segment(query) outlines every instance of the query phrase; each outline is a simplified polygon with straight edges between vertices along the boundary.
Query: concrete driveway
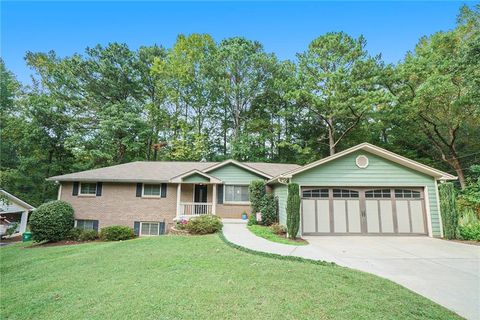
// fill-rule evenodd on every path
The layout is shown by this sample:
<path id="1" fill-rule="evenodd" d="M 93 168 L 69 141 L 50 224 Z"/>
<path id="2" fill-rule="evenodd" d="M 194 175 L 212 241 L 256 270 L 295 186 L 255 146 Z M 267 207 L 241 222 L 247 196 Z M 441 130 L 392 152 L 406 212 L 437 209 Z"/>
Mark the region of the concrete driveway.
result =
<path id="1" fill-rule="evenodd" d="M 293 246 L 274 243 L 254 235 L 246 228 L 245 224 L 228 221 L 224 224 L 224 235 L 229 241 L 254 250 L 286 255 L 298 256 L 304 258 L 334 262 L 339 265 L 374 274 L 391 280 L 440 304 L 469 319 L 480 319 L 480 247 L 425 237 L 382 237 L 330 236 L 304 237 L 311 243 L 306 246 Z"/>
<path id="2" fill-rule="evenodd" d="M 320 252 L 326 258 L 340 265 L 371 273 L 389 279 L 410 289 L 452 310 L 460 315 L 469 319 L 480 319 L 480 247 L 425 237 L 340 237 L 305 237 L 311 244 L 306 250 L 312 251 L 309 255 L 313 256 Z"/>

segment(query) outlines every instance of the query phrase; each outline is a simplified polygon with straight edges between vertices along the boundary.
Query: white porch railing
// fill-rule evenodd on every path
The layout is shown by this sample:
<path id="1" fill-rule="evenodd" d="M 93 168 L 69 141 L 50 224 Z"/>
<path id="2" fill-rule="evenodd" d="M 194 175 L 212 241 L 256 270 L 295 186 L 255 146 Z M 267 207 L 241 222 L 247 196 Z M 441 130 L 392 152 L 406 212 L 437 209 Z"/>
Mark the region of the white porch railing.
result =
<path id="1" fill-rule="evenodd" d="M 213 214 L 212 207 L 213 203 L 203 203 L 197 202 L 187 203 L 183 202 L 181 203 L 180 204 L 180 214 L 178 215 L 185 216 L 193 216 L 209 214 Z"/>

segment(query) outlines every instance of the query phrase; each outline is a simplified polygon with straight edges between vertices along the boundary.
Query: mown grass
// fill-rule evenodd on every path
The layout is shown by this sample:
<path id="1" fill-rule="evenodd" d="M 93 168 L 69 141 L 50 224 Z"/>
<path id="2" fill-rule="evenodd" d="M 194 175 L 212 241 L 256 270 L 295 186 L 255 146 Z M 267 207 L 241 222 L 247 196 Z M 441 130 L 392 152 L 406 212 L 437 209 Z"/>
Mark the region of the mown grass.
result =
<path id="1" fill-rule="evenodd" d="M 305 241 L 297 241 L 286 238 L 276 234 L 268 227 L 259 225 L 251 225 L 246 227 L 257 236 L 264 238 L 273 242 L 274 242 L 291 245 L 305 245 L 309 243 Z"/>
<path id="2" fill-rule="evenodd" d="M 323 265 L 271 258 L 237 250 L 227 245 L 216 235 L 195 237 L 167 236 L 144 238 L 120 242 L 99 242 L 77 245 L 24 249 L 25 244 L 11 245 L 0 249 L 2 285 L 0 292 L 1 310 L 0 319 L 457 319 L 456 315 L 431 301 L 385 279 L 333 265 Z"/>

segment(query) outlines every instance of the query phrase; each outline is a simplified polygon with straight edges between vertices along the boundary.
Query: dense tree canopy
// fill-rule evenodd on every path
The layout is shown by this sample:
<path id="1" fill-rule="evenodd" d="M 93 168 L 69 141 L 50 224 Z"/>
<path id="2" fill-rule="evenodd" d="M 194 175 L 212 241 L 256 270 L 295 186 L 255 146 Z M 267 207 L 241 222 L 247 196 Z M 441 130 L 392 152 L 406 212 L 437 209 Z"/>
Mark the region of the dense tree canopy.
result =
<path id="1" fill-rule="evenodd" d="M 36 205 L 56 197 L 57 185 L 44 180 L 49 176 L 138 160 L 219 160 L 230 158 L 247 161 L 285 162 L 301 164 L 324 157 L 361 142 L 368 141 L 424 163 L 458 175 L 462 186 L 472 164 L 479 163 L 480 156 L 480 8 L 462 7 L 456 29 L 421 38 L 414 51 L 407 53 L 404 60 L 395 65 L 385 65 L 380 56 L 372 56 L 365 50 L 366 38 L 354 38 L 342 32 L 332 32 L 319 36 L 293 61 L 280 61 L 274 54 L 266 52 L 261 43 L 240 37 L 228 38 L 218 43 L 208 34 L 180 35 L 171 49 L 155 45 L 132 50 L 125 44 L 113 43 L 86 49 L 84 53 L 60 58 L 55 52 L 26 54 L 26 63 L 33 70 L 32 84 L 21 84 L 0 60 L 1 146 L 1 187 Z"/>

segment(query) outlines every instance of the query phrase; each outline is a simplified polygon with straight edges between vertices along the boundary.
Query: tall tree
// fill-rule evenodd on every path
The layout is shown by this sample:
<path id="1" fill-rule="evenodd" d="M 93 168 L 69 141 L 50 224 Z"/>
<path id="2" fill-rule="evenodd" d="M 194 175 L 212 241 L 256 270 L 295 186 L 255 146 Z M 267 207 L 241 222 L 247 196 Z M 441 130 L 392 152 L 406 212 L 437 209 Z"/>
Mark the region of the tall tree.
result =
<path id="1" fill-rule="evenodd" d="M 229 129 L 227 123 L 232 122 L 232 145 L 240 138 L 247 113 L 251 108 L 253 102 L 256 98 L 265 93 L 272 80 L 273 69 L 276 63 L 276 58 L 271 54 L 265 53 L 262 46 L 259 42 L 252 41 L 239 37 L 225 39 L 220 43 L 214 64 L 216 68 L 216 84 L 219 94 L 219 101 L 223 107 L 224 121 L 223 127 L 224 135 L 224 152 L 227 153 L 227 137 Z"/>
<path id="2" fill-rule="evenodd" d="M 414 52 L 407 54 L 405 61 L 397 68 L 396 80 L 388 86 L 393 94 L 398 98 L 399 106 L 398 111 L 404 111 L 409 120 L 417 123 L 420 130 L 436 150 L 443 161 L 447 163 L 457 174 L 461 187 L 465 188 L 465 176 L 462 161 L 463 156 L 478 149 L 480 137 L 480 38 L 480 12 L 478 7 L 474 12 L 467 7 L 463 7 L 456 29 L 448 32 L 439 32 L 429 37 L 422 38 L 416 47 Z"/>
<path id="3" fill-rule="evenodd" d="M 299 61 L 299 76 L 302 86 L 298 93 L 298 97 L 308 109 L 322 121 L 327 128 L 327 136 L 330 155 L 334 155 L 337 146 L 364 118 L 367 113 L 373 111 L 379 104 L 383 103 L 385 99 L 383 90 L 378 86 L 379 66 L 379 57 L 370 57 L 365 49 L 366 41 L 362 36 L 355 39 L 342 32 L 328 33 L 319 37 L 311 42 L 306 52 L 298 55 Z"/>

